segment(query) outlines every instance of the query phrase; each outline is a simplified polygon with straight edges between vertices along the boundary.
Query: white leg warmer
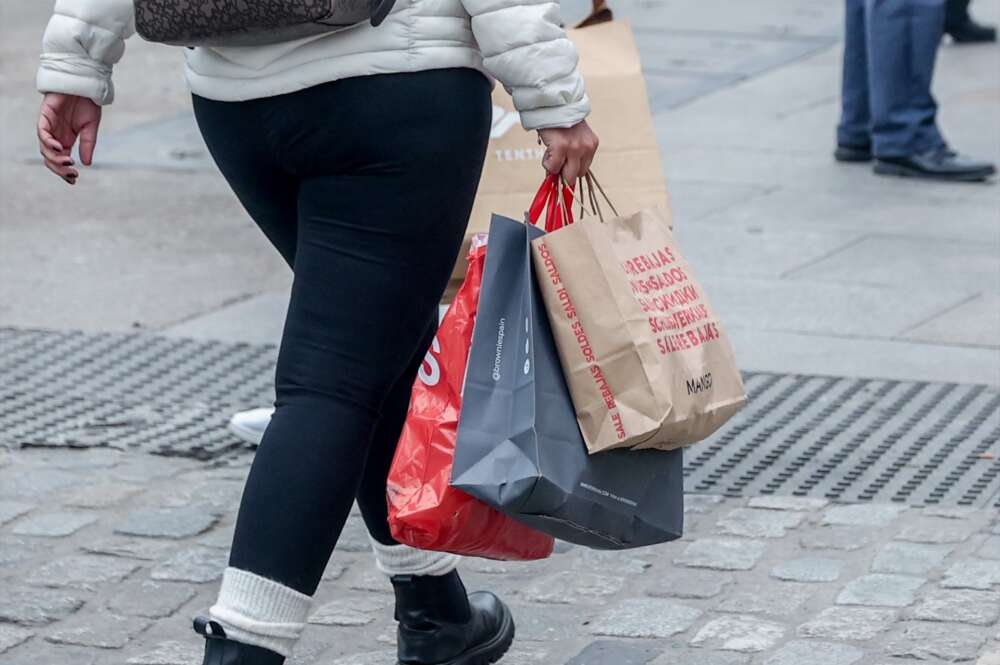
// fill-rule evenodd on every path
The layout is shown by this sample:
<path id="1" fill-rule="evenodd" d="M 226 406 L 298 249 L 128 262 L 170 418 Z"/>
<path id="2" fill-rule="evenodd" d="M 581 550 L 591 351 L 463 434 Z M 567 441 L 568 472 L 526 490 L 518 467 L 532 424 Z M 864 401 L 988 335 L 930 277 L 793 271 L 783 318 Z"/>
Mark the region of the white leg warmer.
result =
<path id="1" fill-rule="evenodd" d="M 262 647 L 288 657 L 305 626 L 312 601 L 310 597 L 284 585 L 243 570 L 230 567 L 225 570 L 219 595 L 216 604 L 211 607 L 209 613 L 211 618 L 223 626 L 228 637 L 238 642 Z"/>
<path id="2" fill-rule="evenodd" d="M 458 555 L 417 549 L 406 545 L 396 545 L 390 546 L 384 545 L 370 538 L 371 543 L 379 570 L 388 576 L 399 575 L 431 575 L 438 576 L 447 574 L 456 568 L 460 559 Z"/>

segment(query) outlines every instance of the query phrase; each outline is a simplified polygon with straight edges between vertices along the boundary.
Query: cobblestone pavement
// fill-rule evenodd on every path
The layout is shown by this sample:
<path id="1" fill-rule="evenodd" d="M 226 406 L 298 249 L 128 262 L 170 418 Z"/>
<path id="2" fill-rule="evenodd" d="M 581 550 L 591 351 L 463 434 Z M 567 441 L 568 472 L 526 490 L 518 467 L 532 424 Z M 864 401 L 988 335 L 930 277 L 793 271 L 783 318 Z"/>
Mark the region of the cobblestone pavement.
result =
<path id="1" fill-rule="evenodd" d="M 707 495 L 688 495 L 686 537 L 677 543 L 622 553 L 603 553 L 563 545 L 549 561 L 513 564 L 468 559 L 461 568 L 469 587 L 497 590 L 515 609 L 519 638 L 504 665 L 552 664 L 591 665 L 934 665 L 953 662 L 1000 664 L 1000 523 L 994 510 L 907 507 L 893 504 L 836 505 L 817 498 L 767 497 L 736 499 Z M 211 604 L 222 569 L 249 454 L 218 464 L 98 449 L 90 450 L 27 450 L 0 452 L 0 664 L 9 665 L 187 665 L 199 662 L 199 641 L 188 628 L 191 617 Z M 292 664 L 387 665 L 394 663 L 390 587 L 374 568 L 361 521 L 353 515 L 327 571 L 309 627 Z"/>

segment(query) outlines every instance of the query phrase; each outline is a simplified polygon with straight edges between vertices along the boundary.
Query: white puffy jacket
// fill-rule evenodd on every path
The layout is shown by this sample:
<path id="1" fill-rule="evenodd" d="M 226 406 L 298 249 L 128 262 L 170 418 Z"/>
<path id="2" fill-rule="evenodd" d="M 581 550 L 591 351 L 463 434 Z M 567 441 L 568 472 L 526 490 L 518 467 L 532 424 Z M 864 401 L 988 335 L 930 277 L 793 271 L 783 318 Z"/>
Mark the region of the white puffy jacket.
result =
<path id="1" fill-rule="evenodd" d="M 398 0 L 390 16 L 377 28 L 365 23 L 343 31 L 274 45 L 254 47 L 186 49 L 188 85 L 194 94 L 215 100 L 236 101 L 277 95 L 344 78 L 384 73 L 396 73 L 455 67 L 472 67 L 497 78 L 511 94 L 526 129 L 572 126 L 587 116 L 590 107 L 577 66 L 577 52 L 561 27 L 558 0 Z M 37 85 L 40 92 L 58 92 L 88 97 L 102 105 L 113 101 L 112 66 L 122 58 L 126 39 L 134 33 L 133 0 L 56 0 L 54 13 L 45 32 Z"/>

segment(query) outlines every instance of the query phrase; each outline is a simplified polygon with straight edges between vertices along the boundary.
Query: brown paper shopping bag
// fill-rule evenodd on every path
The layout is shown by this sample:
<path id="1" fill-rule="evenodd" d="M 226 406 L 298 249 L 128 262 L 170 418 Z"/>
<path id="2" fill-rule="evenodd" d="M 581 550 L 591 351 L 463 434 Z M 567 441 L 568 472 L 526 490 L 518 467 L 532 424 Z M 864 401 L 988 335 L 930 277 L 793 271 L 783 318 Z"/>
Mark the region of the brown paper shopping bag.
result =
<path id="1" fill-rule="evenodd" d="M 704 440 L 745 404 L 745 392 L 730 344 L 720 322 L 673 237 L 666 213 L 649 207 L 631 215 L 603 220 L 590 215 L 533 241 L 534 265 L 583 436 L 591 453 L 620 447 L 674 449 Z"/>
<path id="2" fill-rule="evenodd" d="M 637 208 L 668 205 L 667 191 L 637 49 L 629 24 L 622 22 L 606 22 L 611 13 L 600 3 L 595 3 L 594 13 L 577 28 L 567 31 L 579 52 L 581 72 L 593 107 L 588 122 L 601 139 L 594 166 L 598 173 L 606 174 L 602 182 L 612 200 L 629 202 Z M 493 124 L 483 173 L 466 236 L 466 246 L 461 255 L 466 257 L 470 238 L 476 233 L 488 231 L 492 212 L 523 220 L 526 207 L 544 174 L 541 164 L 544 148 L 538 144 L 537 132 L 524 130 L 508 94 L 498 85 L 493 94 Z M 466 262 L 460 259 L 453 274 L 450 289 L 453 294 L 464 277 Z"/>

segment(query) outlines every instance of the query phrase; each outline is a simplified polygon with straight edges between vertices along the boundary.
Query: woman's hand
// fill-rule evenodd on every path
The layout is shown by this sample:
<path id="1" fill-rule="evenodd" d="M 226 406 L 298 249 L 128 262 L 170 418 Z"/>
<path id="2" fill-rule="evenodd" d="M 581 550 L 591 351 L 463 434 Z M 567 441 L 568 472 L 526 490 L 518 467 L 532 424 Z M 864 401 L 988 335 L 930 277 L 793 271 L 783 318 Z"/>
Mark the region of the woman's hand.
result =
<path id="1" fill-rule="evenodd" d="M 539 136 L 546 149 L 542 162 L 543 166 L 549 173 L 556 174 L 560 173 L 567 182 L 575 184 L 577 180 L 587 174 L 599 144 L 598 137 L 584 120 L 569 128 L 551 128 L 538 130 Z"/>
<path id="2" fill-rule="evenodd" d="M 41 152 L 47 168 L 71 185 L 75 184 L 79 173 L 75 168 L 70 152 L 78 137 L 80 142 L 79 154 L 84 165 L 91 165 L 101 118 L 101 107 L 88 98 L 57 93 L 48 93 L 43 97 L 37 128 L 37 133 Z"/>

